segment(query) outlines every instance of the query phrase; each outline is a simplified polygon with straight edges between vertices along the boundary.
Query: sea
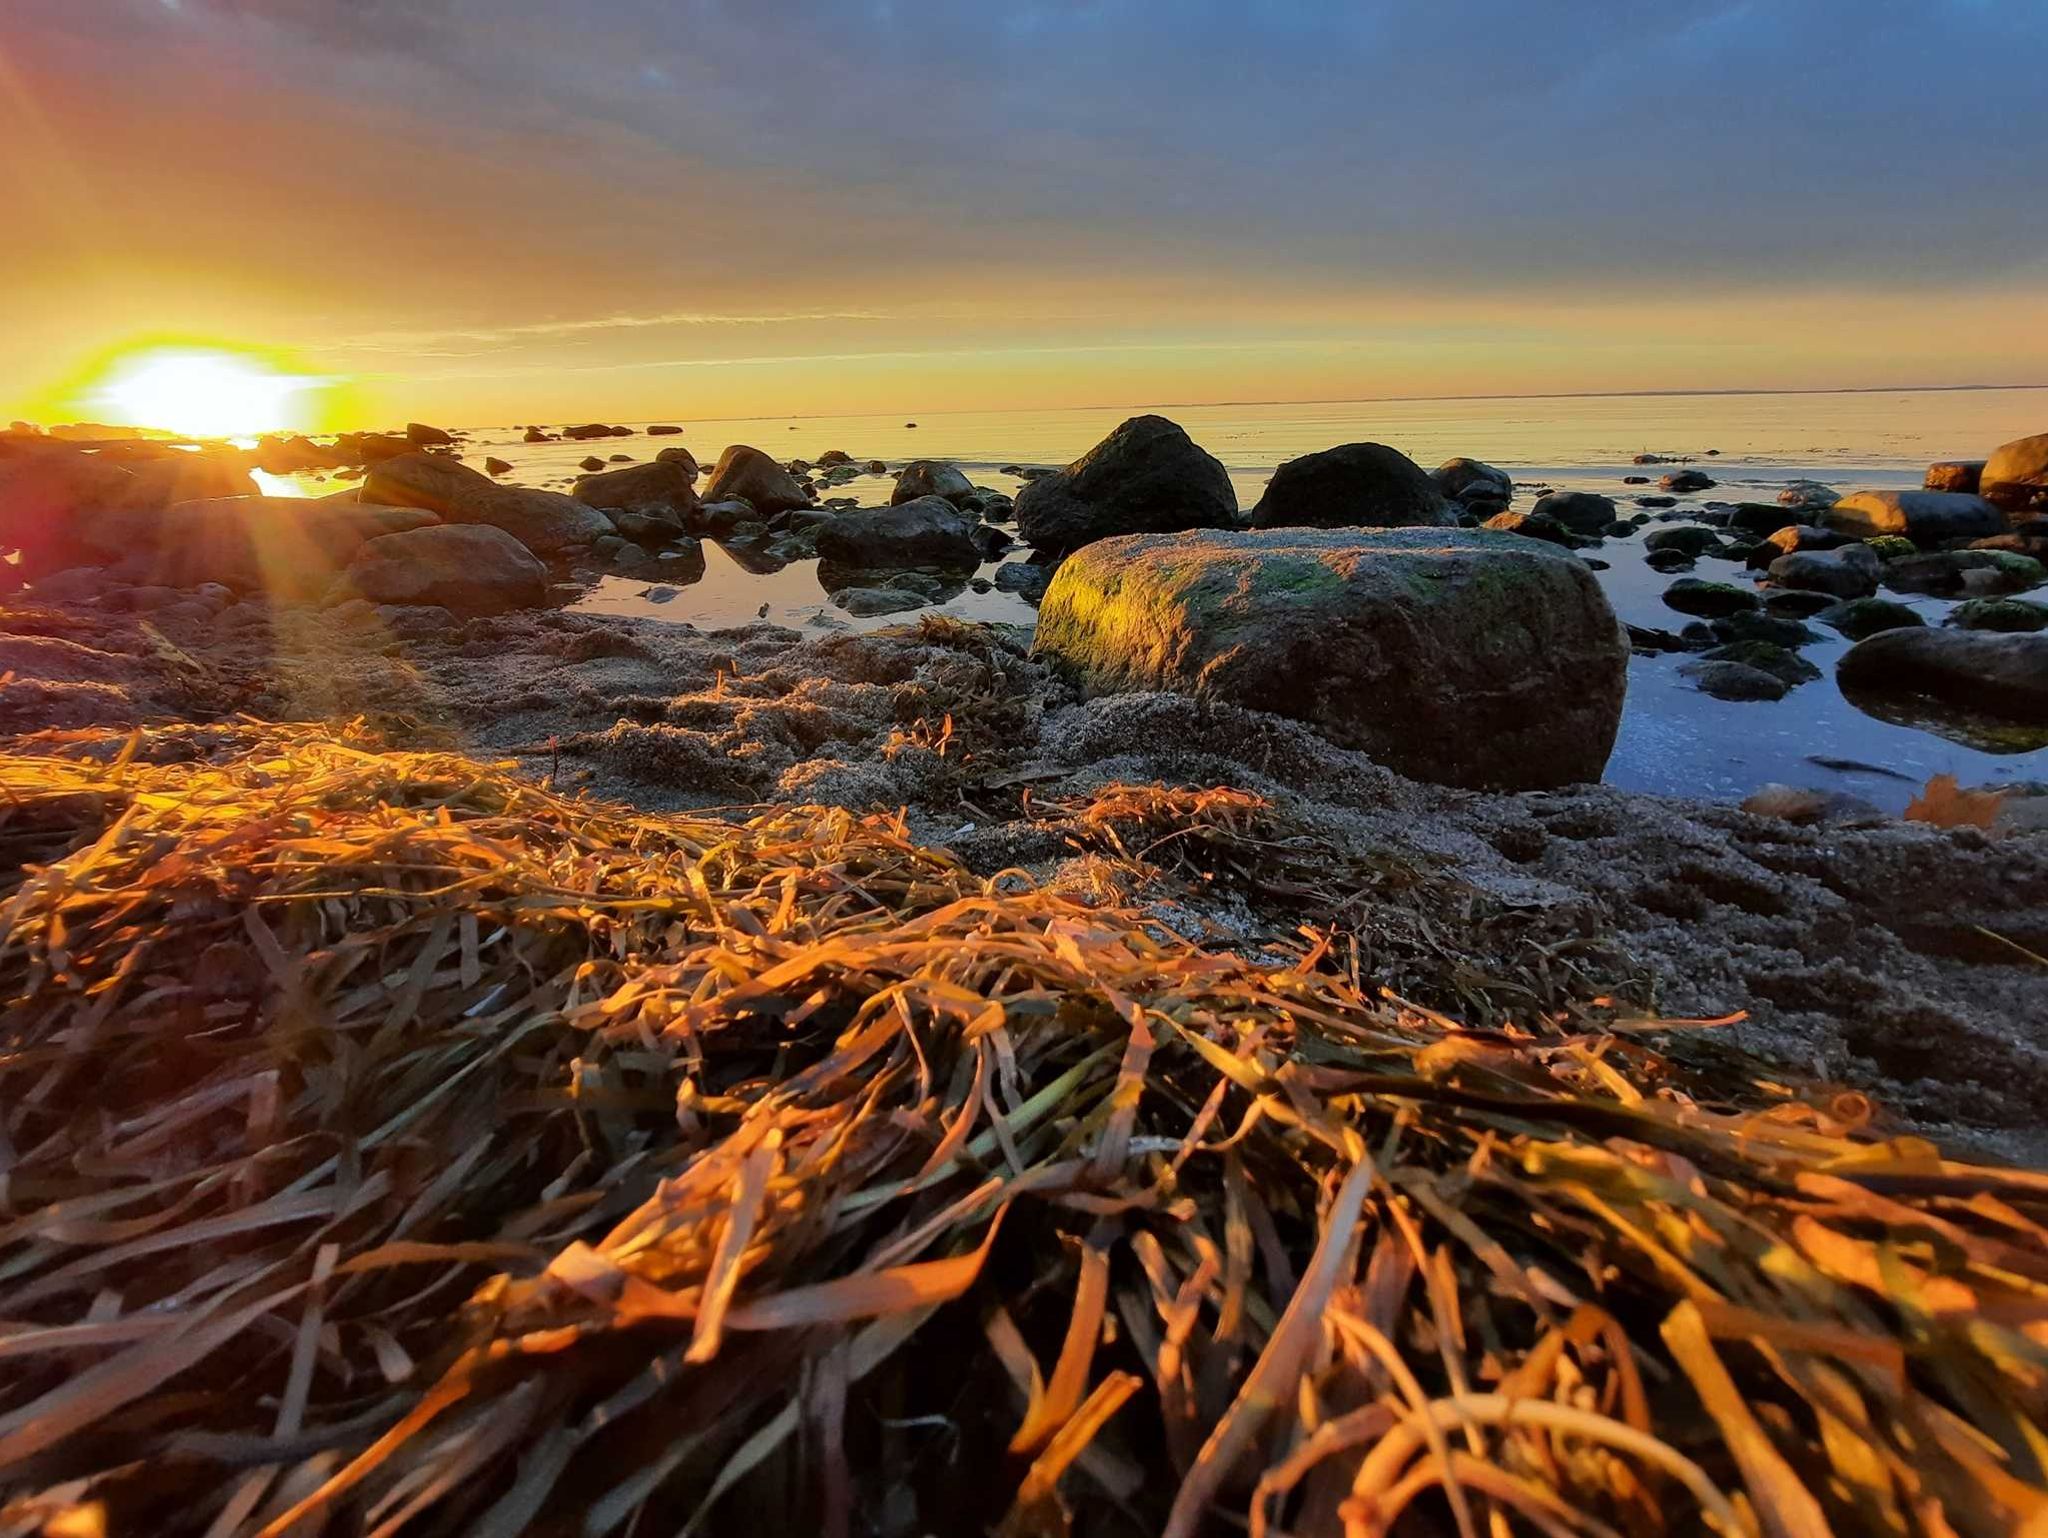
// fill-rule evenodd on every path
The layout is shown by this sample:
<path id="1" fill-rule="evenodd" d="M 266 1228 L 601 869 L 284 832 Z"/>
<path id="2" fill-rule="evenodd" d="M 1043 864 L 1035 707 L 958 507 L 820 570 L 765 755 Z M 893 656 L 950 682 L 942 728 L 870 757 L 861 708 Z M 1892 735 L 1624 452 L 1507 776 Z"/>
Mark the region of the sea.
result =
<path id="1" fill-rule="evenodd" d="M 1598 491 L 1633 513 L 1632 496 L 1659 490 L 1623 480 L 1671 468 L 1635 464 L 1639 453 L 1686 458 L 1718 483 L 1656 516 L 1680 521 L 1715 502 L 1770 501 L 1793 479 L 1817 479 L 1841 491 L 1917 487 L 1930 461 L 1983 458 L 2002 442 L 2048 429 L 2048 387 L 1928 390 L 1533 396 L 1266 404 L 1133 405 L 1028 411 L 936 411 L 883 415 L 657 420 L 684 428 L 681 436 L 645 437 L 641 421 L 632 437 L 527 444 L 516 427 L 468 428 L 460 448 L 472 465 L 492 454 L 513 464 L 506 481 L 563 489 L 586 455 L 650 458 L 662 447 L 683 443 L 707 468 L 727 444 L 749 443 L 784 461 L 842 450 L 858 461 L 950 460 L 978 484 L 1015 493 L 1018 468 L 1066 465 L 1130 416 L 1152 411 L 1172 418 L 1228 469 L 1243 508 L 1254 504 L 1277 465 L 1302 454 L 1361 439 L 1393 445 L 1427 468 L 1461 454 L 1501 467 L 1517 479 L 1516 508 L 1528 508 L 1545 489 Z M 1633 657 L 1624 719 L 1605 780 L 1633 790 L 1737 802 L 1769 783 L 1845 792 L 1898 811 L 1936 775 L 1954 775 L 1963 786 L 2004 786 L 2048 780 L 2048 733 L 1995 729 L 1925 711 L 1870 715 L 1838 691 L 1833 664 L 1849 643 L 1820 625 L 1820 639 L 1800 652 L 1823 672 L 1776 702 L 1728 702 L 1699 693 L 1679 672 L 1682 654 Z M 681 590 L 641 578 L 591 574 L 570 606 L 715 629 L 766 619 L 813 634 L 912 622 L 923 612 L 859 620 L 833 607 L 813 560 L 760 572 L 707 541 L 705 577 Z M 1688 620 L 1661 602 L 1671 578 L 1646 566 L 1640 535 L 1587 552 L 1609 564 L 1598 576 L 1621 618 L 1635 624 L 1676 631 Z M 969 589 L 933 608 L 975 619 L 1030 626 L 1035 611 L 1013 593 Z M 865 475 L 834 493 L 886 505 L 892 480 Z M 330 479 L 264 477 L 270 491 L 321 494 L 338 489 Z M 1745 582 L 1742 566 L 1706 558 L 1692 575 Z M 1895 594 L 1939 625 L 1951 602 Z"/>

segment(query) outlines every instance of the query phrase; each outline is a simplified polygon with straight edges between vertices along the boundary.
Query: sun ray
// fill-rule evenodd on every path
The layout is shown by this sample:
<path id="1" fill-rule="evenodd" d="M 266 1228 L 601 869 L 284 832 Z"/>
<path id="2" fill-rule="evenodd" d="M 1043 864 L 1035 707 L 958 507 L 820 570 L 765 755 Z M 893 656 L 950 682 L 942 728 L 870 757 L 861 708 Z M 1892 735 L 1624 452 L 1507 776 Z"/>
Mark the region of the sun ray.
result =
<path id="1" fill-rule="evenodd" d="M 159 429 L 200 437 L 235 437 L 306 426 L 306 392 L 323 381 L 280 371 L 259 359 L 222 349 L 189 347 L 159 347 L 127 355 L 114 363 L 91 397 L 99 407 L 126 425 Z"/>

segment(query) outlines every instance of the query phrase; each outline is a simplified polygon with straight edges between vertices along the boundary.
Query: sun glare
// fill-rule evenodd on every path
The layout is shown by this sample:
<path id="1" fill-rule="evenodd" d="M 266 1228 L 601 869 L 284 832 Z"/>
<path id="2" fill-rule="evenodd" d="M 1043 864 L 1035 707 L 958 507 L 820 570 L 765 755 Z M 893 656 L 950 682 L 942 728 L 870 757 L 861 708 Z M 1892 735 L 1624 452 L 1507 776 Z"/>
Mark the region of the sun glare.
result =
<path id="1" fill-rule="evenodd" d="M 128 356 L 114 365 L 94 395 L 101 408 L 124 425 L 159 429 L 199 437 L 234 437 L 303 426 L 303 393 L 317 381 L 277 370 L 256 358 L 216 349 L 160 348 Z"/>

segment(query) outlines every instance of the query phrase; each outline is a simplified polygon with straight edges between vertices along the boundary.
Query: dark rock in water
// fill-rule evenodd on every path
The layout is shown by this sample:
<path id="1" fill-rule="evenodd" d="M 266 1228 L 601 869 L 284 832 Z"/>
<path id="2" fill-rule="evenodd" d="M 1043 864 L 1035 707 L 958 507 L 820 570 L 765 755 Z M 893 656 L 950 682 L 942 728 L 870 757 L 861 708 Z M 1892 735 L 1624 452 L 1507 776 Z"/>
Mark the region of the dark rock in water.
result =
<path id="1" fill-rule="evenodd" d="M 547 555 L 586 544 L 613 529 L 611 521 L 599 510 L 559 493 L 503 485 L 447 456 L 420 451 L 388 460 L 373 467 L 362 485 L 363 501 L 377 504 L 426 508 L 453 524 L 484 524 L 499 528 L 538 554 Z"/>
<path id="2" fill-rule="evenodd" d="M 1723 540 L 1714 530 L 1700 525 L 1674 525 L 1654 530 L 1644 536 L 1643 545 L 1647 551 L 1677 551 L 1689 556 L 1696 556 L 1721 547 Z"/>
<path id="3" fill-rule="evenodd" d="M 1771 581 L 1779 587 L 1828 593 L 1844 599 L 1869 595 L 1877 590 L 1881 564 L 1875 555 L 1861 544 L 1850 544 L 1834 550 L 1806 550 L 1778 557 L 1769 564 L 1768 573 Z"/>
<path id="4" fill-rule="evenodd" d="M 1790 685 L 1773 674 L 1739 662 L 1716 660 L 1695 660 L 1680 665 L 1679 672 L 1692 680 L 1700 691 L 1721 699 L 1733 701 L 1773 701 L 1781 699 L 1789 692 Z"/>
<path id="5" fill-rule="evenodd" d="M 2034 533 L 2014 532 L 1971 541 L 1968 548 L 1978 550 L 2000 550 L 2048 563 L 2048 531 Z"/>
<path id="6" fill-rule="evenodd" d="M 1284 529 L 1111 539 L 1081 549 L 1062 565 L 1042 603 L 1035 650 L 1072 674 L 1094 695 L 1158 689 L 1287 715 L 1410 776 L 1456 785 L 1531 788 L 1598 779 L 1618 728 L 1628 657 L 1626 637 L 1593 576 L 1578 559 L 1532 542 L 1481 530 L 1322 530 Z"/>
<path id="7" fill-rule="evenodd" d="M 1997 449 L 1986 463 L 1981 475 L 1980 491 L 1984 497 L 2006 513 L 2017 513 L 2048 508 L 2048 432 L 2009 442 Z"/>
<path id="8" fill-rule="evenodd" d="M 1580 534 L 1595 534 L 1616 520 L 1617 508 L 1612 499 L 1588 491 L 1550 492 L 1534 503 L 1533 514 L 1549 517 L 1567 529 Z"/>
<path id="9" fill-rule="evenodd" d="M 968 477 L 955 466 L 944 461 L 919 460 L 909 463 L 899 474 L 890 498 L 893 506 L 936 495 L 956 504 L 973 494 L 974 488 Z"/>
<path id="10" fill-rule="evenodd" d="M 610 512 L 629 511 L 666 517 L 680 530 L 701 503 L 692 485 L 692 476 L 678 462 L 660 460 L 584 476 L 575 481 L 572 494 L 584 503 Z"/>
<path id="11" fill-rule="evenodd" d="M 1651 477 L 1631 474 L 1621 477 L 1621 483 L 1625 485 L 1646 485 L 1651 483 Z"/>
<path id="12" fill-rule="evenodd" d="M 529 427 L 524 432 L 523 441 L 530 444 L 552 441 L 549 435 L 537 427 Z"/>
<path id="13" fill-rule="evenodd" d="M 1552 517 L 1536 511 L 1524 512 L 1507 511 L 1486 520 L 1483 527 L 1494 532 L 1513 535 L 1571 549 L 1593 541 L 1574 534 Z"/>
<path id="14" fill-rule="evenodd" d="M 1435 481 L 1406 456 L 1382 444 L 1365 442 L 1348 444 L 1288 461 L 1277 468 L 1251 517 L 1252 527 L 1380 528 L 1410 526 L 1451 526 L 1454 513 Z"/>
<path id="15" fill-rule="evenodd" d="M 1893 591 L 1944 596 L 2002 596 L 2029 590 L 2041 584 L 2048 571 L 2040 561 L 2006 551 L 1966 549 L 1916 555 L 1887 562 L 1883 569 L 1883 584 Z"/>
<path id="16" fill-rule="evenodd" d="M 722 500 L 701 502 L 690 519 L 692 531 L 715 534 L 729 534 L 743 523 L 758 518 L 751 503 L 737 497 Z"/>
<path id="17" fill-rule="evenodd" d="M 1505 510 L 1513 503 L 1514 482 L 1508 473 L 1486 463 L 1466 457 L 1457 457 L 1443 463 L 1430 473 L 1430 477 L 1444 497 L 1472 510 L 1483 519 Z"/>
<path id="18" fill-rule="evenodd" d="M 847 587 L 833 592 L 830 599 L 834 605 L 857 617 L 871 617 L 912 610 L 928 606 L 930 601 L 919 593 L 896 587 Z"/>
<path id="19" fill-rule="evenodd" d="M 1237 522 L 1236 496 L 1222 465 L 1192 442 L 1178 425 L 1156 415 L 1130 418 L 1076 462 L 1025 486 L 1016 499 L 1016 521 L 1022 539 L 1045 551 L 1062 552 L 1117 534 L 1174 532 L 1187 529 L 1229 527 Z"/>
<path id="20" fill-rule="evenodd" d="M 707 504 L 731 497 L 742 497 L 763 515 L 809 506 L 810 498 L 783 466 L 762 451 L 747 445 L 730 445 L 719 458 L 702 497 Z"/>
<path id="21" fill-rule="evenodd" d="M 1814 513 L 1811 509 L 1762 503 L 1746 502 L 1737 505 L 1728 515 L 1728 527 L 1734 532 L 1767 538 L 1785 528 L 1810 526 Z"/>
<path id="22" fill-rule="evenodd" d="M 1630 538 L 1635 534 L 1640 526 L 1632 521 L 1619 520 L 1601 531 L 1601 538 Z"/>
<path id="23" fill-rule="evenodd" d="M 821 557 L 855 566 L 872 567 L 927 565 L 973 568 L 982 560 L 971 533 L 974 525 L 944 498 L 932 496 L 882 509 L 862 509 L 841 514 L 817 529 L 816 544 Z"/>
<path id="24" fill-rule="evenodd" d="M 1889 630 L 1857 643 L 1839 661 L 1836 674 L 1845 692 L 1879 695 L 1918 694 L 2015 722 L 2048 723 L 2048 633 L 2008 634 L 1923 627 Z"/>
<path id="25" fill-rule="evenodd" d="M 1835 605 L 1838 601 L 1829 594 L 1780 589 L 1769 592 L 1764 597 L 1765 610 L 1772 615 L 1794 619 L 1811 617 Z"/>
<path id="26" fill-rule="evenodd" d="M 693 483 L 700 472 L 700 467 L 692 452 L 685 447 L 679 445 L 665 448 L 659 451 L 656 456 L 656 462 L 676 465 Z"/>
<path id="27" fill-rule="evenodd" d="M 662 545 L 683 535 L 683 527 L 671 514 L 626 510 L 616 510 L 611 513 L 621 538 L 643 545 Z"/>
<path id="28" fill-rule="evenodd" d="M 866 462 L 865 469 L 868 474 L 878 476 L 888 474 L 888 468 L 885 461 L 878 459 L 874 459 Z"/>
<path id="29" fill-rule="evenodd" d="M 405 436 L 409 442 L 416 446 L 451 446 L 456 441 L 453 435 L 443 429 L 418 422 L 411 422 L 406 425 Z"/>
<path id="30" fill-rule="evenodd" d="M 1688 652 L 1694 649 L 1693 644 L 1683 637 L 1664 630 L 1630 624 L 1625 627 L 1632 651 L 1647 655 Z"/>
<path id="31" fill-rule="evenodd" d="M 853 466 L 852 457 L 844 450 L 832 449 L 821 454 L 817 461 L 819 467 L 828 469 Z"/>
<path id="32" fill-rule="evenodd" d="M 1847 496 L 1821 516 L 1825 526 L 1861 540 L 1882 535 L 1901 535 L 1921 545 L 1931 545 L 1954 539 L 1973 539 L 2005 532 L 2005 519 L 1998 509 L 1980 496 L 1934 491 L 1866 491 Z"/>
<path id="33" fill-rule="evenodd" d="M 1008 533 L 984 523 L 970 524 L 969 534 L 982 560 L 986 561 L 995 559 L 1016 543 Z"/>
<path id="34" fill-rule="evenodd" d="M 1713 478 L 1700 471 L 1688 469 L 1661 476 L 1660 485 L 1665 491 L 1680 493 L 1692 492 L 1713 488 L 1717 483 Z"/>
<path id="35" fill-rule="evenodd" d="M 485 525 L 444 524 L 380 536 L 362 545 L 344 574 L 347 587 L 371 602 L 408 605 L 437 605 L 462 615 L 492 614 L 541 604 L 547 584 L 547 569 L 524 545 L 503 530 Z"/>
<path id="36" fill-rule="evenodd" d="M 495 456 L 487 456 L 484 467 L 486 472 L 494 476 L 502 476 L 509 473 L 513 468 L 511 463 Z"/>
<path id="37" fill-rule="evenodd" d="M 619 453 L 607 456 L 607 462 L 613 464 L 623 464 L 632 462 L 633 456 L 627 454 Z"/>
<path id="38" fill-rule="evenodd" d="M 1746 559 L 1751 566 L 1767 567 L 1780 556 L 1805 551 L 1826 551 L 1839 549 L 1853 542 L 1850 537 L 1831 530 L 1809 525 L 1792 524 L 1777 530 L 1761 543 L 1752 547 Z"/>
<path id="39" fill-rule="evenodd" d="M 602 471 L 605 467 L 606 461 L 598 456 L 590 455 L 579 461 L 579 467 L 587 472 L 595 472 Z"/>
<path id="40" fill-rule="evenodd" d="M 2004 633 L 2032 633 L 2048 628 L 2048 606 L 2013 598 L 1975 598 L 1960 603 L 1945 617 L 1944 624 L 1953 628 Z"/>
<path id="41" fill-rule="evenodd" d="M 1740 810 L 1755 816 L 1767 817 L 1802 825 L 1842 823 L 1874 823 L 1884 820 L 1884 814 L 1874 803 L 1848 793 L 1770 783 L 1760 788 L 1741 803 Z"/>
<path id="42" fill-rule="evenodd" d="M 993 585 L 999 590 L 1013 593 L 1035 605 L 1040 602 L 1057 568 L 1033 562 L 1013 561 L 998 567 L 993 576 Z"/>
<path id="43" fill-rule="evenodd" d="M 1676 506 L 1677 498 L 1660 494 L 1647 494 L 1635 497 L 1634 502 L 1639 507 L 1649 509 L 1668 509 Z"/>
<path id="44" fill-rule="evenodd" d="M 370 433 L 347 433 L 336 436 L 337 453 L 353 463 L 370 464 L 411 452 L 419 447 L 402 435 Z"/>
<path id="45" fill-rule="evenodd" d="M 632 434 L 632 428 L 596 423 L 588 423 L 564 428 L 561 437 L 573 440 L 584 440 L 616 436 L 627 436 Z"/>
<path id="46" fill-rule="evenodd" d="M 1986 461 L 1958 461 L 1934 462 L 1927 470 L 1923 484 L 1925 489 L 1932 491 L 1978 494 Z"/>
<path id="47" fill-rule="evenodd" d="M 671 424 L 654 424 L 647 427 L 645 431 L 648 436 L 668 436 L 679 435 L 683 430 L 680 426 Z"/>
<path id="48" fill-rule="evenodd" d="M 1821 639 L 1820 635 L 1796 619 L 1751 611 L 1715 618 L 1708 624 L 1712 632 L 1723 643 L 1751 641 L 1769 643 L 1779 647 L 1792 648 L 1813 643 Z"/>
<path id="49" fill-rule="evenodd" d="M 1713 618 L 1758 609 L 1760 601 L 1755 591 L 1725 583 L 1694 578 L 1681 578 L 1664 591 L 1663 602 L 1679 612 L 1704 618 Z"/>
<path id="50" fill-rule="evenodd" d="M 1682 550 L 1667 549 L 1649 552 L 1644 563 L 1653 570 L 1666 574 L 1693 571 L 1696 566 L 1696 559 Z"/>
<path id="51" fill-rule="evenodd" d="M 1771 674 L 1789 687 L 1817 680 L 1822 676 L 1821 670 L 1786 647 L 1765 640 L 1738 640 L 1705 653 L 1708 661 L 1737 663 Z"/>
<path id="52" fill-rule="evenodd" d="M 1833 506 L 1840 498 L 1835 489 L 1817 481 L 1802 478 L 1789 483 L 1778 493 L 1777 502 L 1788 507 L 1816 513 Z"/>
<path id="53" fill-rule="evenodd" d="M 1889 629 L 1920 627 L 1925 623 L 1917 611 L 1894 601 L 1875 597 L 1860 597 L 1833 605 L 1817 614 L 1817 620 L 1856 641 Z"/>

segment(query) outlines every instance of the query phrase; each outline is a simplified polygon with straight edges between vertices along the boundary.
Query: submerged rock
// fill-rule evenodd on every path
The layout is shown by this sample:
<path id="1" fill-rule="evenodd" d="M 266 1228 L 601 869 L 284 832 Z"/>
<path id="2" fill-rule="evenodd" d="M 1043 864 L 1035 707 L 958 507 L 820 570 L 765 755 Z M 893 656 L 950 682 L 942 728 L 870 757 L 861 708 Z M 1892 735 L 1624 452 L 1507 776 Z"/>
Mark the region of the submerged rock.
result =
<path id="1" fill-rule="evenodd" d="M 1713 488 L 1718 482 L 1700 470 L 1688 469 L 1667 474 L 1661 477 L 1659 484 L 1666 491 L 1677 493 L 1693 492 Z"/>
<path id="2" fill-rule="evenodd" d="M 1704 654 L 1707 661 L 1733 663 L 1768 673 L 1790 687 L 1817 680 L 1822 676 L 1820 669 L 1783 645 L 1760 639 L 1749 639 L 1731 642 Z"/>
<path id="3" fill-rule="evenodd" d="M 1784 698 L 1791 687 L 1780 678 L 1758 668 L 1735 661 L 1698 659 L 1680 665 L 1679 672 L 1693 681 L 1698 689 L 1717 698 L 1734 701 L 1773 701 Z"/>
<path id="4" fill-rule="evenodd" d="M 1236 496 L 1222 464 L 1193 443 L 1177 424 L 1156 415 L 1128 419 L 1086 454 L 1063 469 L 1029 482 L 1018 494 L 1014 511 L 1021 538 L 1044 551 L 1063 552 L 1112 535 L 1229 527 L 1237 522 Z"/>
<path id="5" fill-rule="evenodd" d="M 1875 555 L 1862 544 L 1850 544 L 1834 550 L 1802 550 L 1772 559 L 1767 569 L 1770 580 L 1778 587 L 1827 593 L 1846 600 L 1876 593 L 1882 564 Z"/>
<path id="6" fill-rule="evenodd" d="M 1980 493 L 2001 510 L 2019 512 L 2048 507 L 2048 432 L 2012 441 L 1998 448 L 1986 463 L 1981 474 Z"/>
<path id="7" fill-rule="evenodd" d="M 1883 569 L 1883 584 L 1894 591 L 1942 596 L 2000 596 L 2026 591 L 2040 585 L 2048 573 L 2041 562 L 2027 556 L 2000 550 L 1965 549 L 1916 555 L 1888 562 Z"/>
<path id="8" fill-rule="evenodd" d="M 2012 633 L 2032 633 L 2048 628 L 2048 606 L 2010 597 L 1971 599 L 1958 604 L 1944 619 L 1944 625 L 1958 629 Z"/>
<path id="9" fill-rule="evenodd" d="M 1035 562 L 1012 561 L 999 566 L 993 575 L 993 585 L 996 589 L 1012 593 L 1035 605 L 1041 601 L 1056 568 Z"/>
<path id="10" fill-rule="evenodd" d="M 1035 650 L 1076 676 L 1091 695 L 1158 689 L 1290 716 L 1413 777 L 1466 786 L 1543 787 L 1599 778 L 1619 724 L 1628 653 L 1627 637 L 1585 564 L 1526 541 L 1480 530 L 1283 530 L 1108 539 L 1078 551 L 1059 569 L 1042 603 Z"/>
<path id="11" fill-rule="evenodd" d="M 1723 616 L 1757 609 L 1761 601 L 1754 591 L 1727 583 L 1694 578 L 1681 578 L 1669 586 L 1662 595 L 1664 604 L 1679 612 L 1704 618 Z"/>
<path id="12" fill-rule="evenodd" d="M 1692 557 L 1721 548 L 1724 542 L 1716 530 L 1700 525 L 1675 525 L 1653 530 L 1644 536 L 1643 547 L 1649 552 L 1676 551 Z"/>
<path id="13" fill-rule="evenodd" d="M 831 593 L 831 601 L 835 606 L 857 617 L 871 617 L 928 607 L 930 600 L 919 593 L 902 588 L 888 587 L 846 587 Z"/>
<path id="14" fill-rule="evenodd" d="M 1786 507 L 1820 512 L 1832 506 L 1841 499 L 1835 489 L 1817 481 L 1809 479 L 1793 480 L 1779 491 L 1777 501 Z"/>
<path id="15" fill-rule="evenodd" d="M 898 475 L 891 496 L 892 506 L 935 496 L 957 504 L 974 493 L 974 488 L 967 476 L 951 463 L 932 460 L 919 460 L 909 463 Z"/>
<path id="16" fill-rule="evenodd" d="M 1916 610 L 1894 601 L 1867 595 L 1839 603 L 1821 611 L 1815 617 L 1821 622 L 1856 641 L 1892 629 L 1921 627 L 1925 622 Z"/>
<path id="17" fill-rule="evenodd" d="M 1889 630 L 1859 642 L 1840 658 L 1836 674 L 1844 690 L 1880 695 L 1916 694 L 2016 722 L 2048 723 L 2048 633 L 2010 634 L 1923 627 Z"/>
<path id="18" fill-rule="evenodd" d="M 614 529 L 611 521 L 600 511 L 561 493 L 503 485 L 445 455 L 415 452 L 381 462 L 372 468 L 362 485 L 363 500 L 376 504 L 427 508 L 450 524 L 485 524 L 504 531 L 532 551 L 545 555 L 584 545 Z"/>
<path id="19" fill-rule="evenodd" d="M 928 565 L 974 568 L 982 558 L 973 536 L 974 524 L 942 497 L 931 496 L 881 509 L 859 509 L 838 515 L 816 528 L 816 548 L 822 557 L 854 566 L 873 567 Z"/>
<path id="20" fill-rule="evenodd" d="M 1921 545 L 1937 544 L 1946 540 L 1979 538 L 2004 532 L 2005 521 L 1998 509 L 1979 496 L 1937 491 L 1864 491 L 1844 498 L 1822 516 L 1825 526 L 1859 539 L 1882 535 L 1902 535 Z"/>
<path id="21" fill-rule="evenodd" d="M 363 544 L 346 571 L 346 587 L 372 603 L 406 605 L 438 605 L 460 615 L 493 614 L 538 605 L 545 599 L 547 569 L 521 542 L 497 527 L 473 524 L 445 524 L 385 535 Z"/>
<path id="22" fill-rule="evenodd" d="M 731 445 L 724 451 L 712 472 L 702 497 L 707 504 L 735 497 L 743 498 L 764 516 L 810 506 L 810 497 L 786 469 L 763 451 L 747 445 Z"/>

